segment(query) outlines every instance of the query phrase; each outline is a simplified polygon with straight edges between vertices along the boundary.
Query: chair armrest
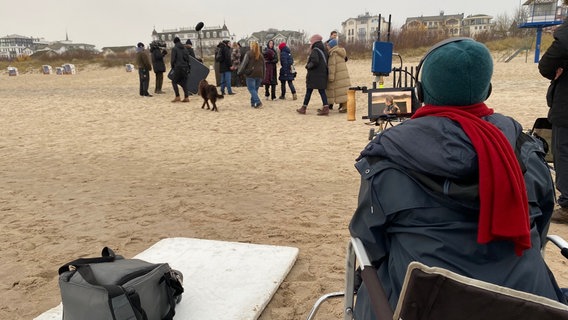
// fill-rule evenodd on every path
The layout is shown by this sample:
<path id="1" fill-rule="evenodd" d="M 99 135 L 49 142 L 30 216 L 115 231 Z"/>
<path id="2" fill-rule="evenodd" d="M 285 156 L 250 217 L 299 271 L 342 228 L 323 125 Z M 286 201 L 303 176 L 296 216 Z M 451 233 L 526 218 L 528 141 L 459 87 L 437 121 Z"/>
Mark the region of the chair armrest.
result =
<path id="1" fill-rule="evenodd" d="M 547 238 L 547 240 L 551 241 L 553 243 L 559 248 L 561 253 L 564 257 L 568 259 L 568 242 L 559 236 L 555 235 L 548 235 Z"/>

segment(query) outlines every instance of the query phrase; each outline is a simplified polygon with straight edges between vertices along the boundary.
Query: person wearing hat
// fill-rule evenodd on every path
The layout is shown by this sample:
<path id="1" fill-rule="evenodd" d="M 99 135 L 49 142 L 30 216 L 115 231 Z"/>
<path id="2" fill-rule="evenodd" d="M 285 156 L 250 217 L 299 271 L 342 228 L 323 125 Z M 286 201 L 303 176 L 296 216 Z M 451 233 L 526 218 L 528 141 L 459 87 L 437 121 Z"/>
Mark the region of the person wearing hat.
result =
<path id="1" fill-rule="evenodd" d="M 295 87 L 293 81 L 296 76 L 295 70 L 292 70 L 294 64 L 294 60 L 290 49 L 284 41 L 277 46 L 280 52 L 280 59 L 281 67 L 279 71 L 279 79 L 281 83 L 281 94 L 279 99 L 285 100 L 286 90 L 286 85 L 287 83 L 292 94 L 293 100 L 297 100 L 297 96 Z"/>
<path id="2" fill-rule="evenodd" d="M 144 48 L 145 47 L 143 43 L 139 42 L 136 49 L 136 62 L 139 73 L 139 92 L 140 96 L 152 97 L 148 91 L 150 78 L 150 71 L 152 70 L 152 66 L 150 58 Z"/>
<path id="3" fill-rule="evenodd" d="M 232 50 L 230 47 L 230 40 L 222 40 L 218 45 L 216 51 L 215 59 L 219 64 L 219 69 L 221 77 L 220 84 L 221 94 L 224 95 L 226 88 L 228 95 L 233 95 L 234 93 L 231 86 L 231 80 L 232 70 L 231 72 L 232 63 L 231 58 Z"/>
<path id="4" fill-rule="evenodd" d="M 544 54 L 540 60 L 538 66 L 540 74 L 551 81 L 547 94 L 548 114 L 548 119 L 552 126 L 552 137 L 551 144 L 555 173 L 555 180 L 556 188 L 559 194 L 558 201 L 559 208 L 555 210 L 552 220 L 557 223 L 568 224 L 568 78 L 567 74 L 568 60 L 568 18 L 554 31 L 554 41 Z M 564 5 L 568 5 L 568 1 L 564 0 Z"/>
<path id="5" fill-rule="evenodd" d="M 164 63 L 164 58 L 167 54 L 167 50 L 160 47 L 160 43 L 154 40 L 150 45 L 150 52 L 152 65 L 155 75 L 155 87 L 154 94 L 163 94 L 166 92 L 162 91 L 163 82 L 163 75 L 166 70 L 165 61 Z"/>
<path id="6" fill-rule="evenodd" d="M 174 46 L 171 52 L 171 67 L 174 71 L 173 75 L 172 84 L 174 91 L 175 97 L 171 102 L 189 102 L 189 93 L 187 85 L 187 79 L 191 68 L 190 63 L 190 57 L 189 53 L 187 49 L 181 42 L 180 37 L 175 37 L 173 43 L 174 41 Z M 181 99 L 179 90 L 178 86 L 182 87 L 184 95 L 184 100 Z"/>
<path id="7" fill-rule="evenodd" d="M 185 46 L 189 53 L 189 55 L 193 57 L 194 58 L 196 58 L 194 50 L 192 47 L 192 43 L 191 39 L 187 39 L 185 43 Z"/>
<path id="8" fill-rule="evenodd" d="M 347 93 L 351 85 L 349 73 L 346 61 L 347 54 L 345 49 L 337 45 L 338 43 L 336 39 L 332 38 L 327 42 L 327 46 L 329 55 L 328 66 L 328 81 L 326 91 L 329 107 L 331 110 L 333 104 L 339 104 L 338 112 L 343 113 L 347 112 L 346 102 L 347 104 Z"/>
<path id="9" fill-rule="evenodd" d="M 381 132 L 362 151 L 355 165 L 361 176 L 358 205 L 349 224 L 350 235 L 361 239 L 377 271 L 391 308 L 397 304 L 408 265 L 413 260 L 432 267 L 441 267 L 465 276 L 560 301 L 566 301 L 541 254 L 554 204 L 554 193 L 551 176 L 539 141 L 524 133 L 520 124 L 512 118 L 496 113 L 484 103 L 490 95 L 493 62 L 490 52 L 484 45 L 469 38 L 456 38 L 437 44 L 428 52 L 419 65 L 420 82 L 416 89 L 417 95 L 424 105 L 408 120 Z M 354 318 L 360 320 L 376 319 L 371 307 L 367 283 L 358 287 Z"/>
<path id="10" fill-rule="evenodd" d="M 310 45 L 311 50 L 305 67 L 307 69 L 306 80 L 306 92 L 302 106 L 296 110 L 299 114 L 305 115 L 313 91 L 318 89 L 323 104 L 323 108 L 318 110 L 317 115 L 329 115 L 329 107 L 325 90 L 327 86 L 328 76 L 328 72 L 327 61 L 328 57 L 322 41 L 323 40 L 322 36 L 318 34 L 315 34 L 310 37 Z"/>

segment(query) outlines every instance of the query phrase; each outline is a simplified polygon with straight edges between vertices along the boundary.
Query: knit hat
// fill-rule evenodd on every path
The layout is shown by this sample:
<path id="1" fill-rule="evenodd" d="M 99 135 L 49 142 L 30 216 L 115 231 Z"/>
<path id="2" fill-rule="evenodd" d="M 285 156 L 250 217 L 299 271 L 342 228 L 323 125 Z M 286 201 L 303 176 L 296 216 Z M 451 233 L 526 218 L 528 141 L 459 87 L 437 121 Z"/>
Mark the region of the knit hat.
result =
<path id="1" fill-rule="evenodd" d="M 427 54 L 421 68 L 421 84 L 423 92 L 423 99 L 425 104 L 441 106 L 463 106 L 476 104 L 486 100 L 490 92 L 493 62 L 490 52 L 484 45 L 471 39 L 463 39 L 458 41 L 450 42 L 439 47 L 434 46 L 434 50 Z"/>
<path id="2" fill-rule="evenodd" d="M 179 37 L 175 37 L 173 41 L 175 45 L 175 43 L 180 43 L 181 41 Z"/>
<path id="3" fill-rule="evenodd" d="M 192 43 L 191 39 L 187 39 L 186 43 L 184 44 L 188 45 L 192 45 Z"/>
<path id="4" fill-rule="evenodd" d="M 281 42 L 278 46 L 278 49 L 281 51 L 285 46 L 286 48 L 286 44 L 285 42 Z"/>
<path id="5" fill-rule="evenodd" d="M 337 44 L 337 40 L 335 39 L 329 39 L 327 43 L 331 49 L 332 48 L 335 47 Z"/>
<path id="6" fill-rule="evenodd" d="M 140 41 L 137 45 L 137 47 L 142 48 L 140 47 L 144 47 L 144 44 L 141 42 Z"/>
<path id="7" fill-rule="evenodd" d="M 322 36 L 318 34 L 314 34 L 310 39 L 310 44 L 312 45 L 316 42 L 324 40 Z"/>

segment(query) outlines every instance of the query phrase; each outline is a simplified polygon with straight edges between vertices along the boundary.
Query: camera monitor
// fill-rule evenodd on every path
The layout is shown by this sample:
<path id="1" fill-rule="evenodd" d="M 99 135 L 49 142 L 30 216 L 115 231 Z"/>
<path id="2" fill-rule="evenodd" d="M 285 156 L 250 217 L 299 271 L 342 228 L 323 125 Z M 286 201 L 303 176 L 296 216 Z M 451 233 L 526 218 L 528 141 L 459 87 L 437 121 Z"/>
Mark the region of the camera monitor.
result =
<path id="1" fill-rule="evenodd" d="M 408 117 L 414 113 L 420 106 L 420 105 L 415 96 L 414 87 L 403 87 L 399 88 L 377 88 L 368 90 L 368 118 L 373 121 L 377 119 L 382 115 L 384 115 L 384 110 L 386 106 L 385 99 L 388 96 L 392 96 L 394 103 L 400 108 L 400 117 Z"/>

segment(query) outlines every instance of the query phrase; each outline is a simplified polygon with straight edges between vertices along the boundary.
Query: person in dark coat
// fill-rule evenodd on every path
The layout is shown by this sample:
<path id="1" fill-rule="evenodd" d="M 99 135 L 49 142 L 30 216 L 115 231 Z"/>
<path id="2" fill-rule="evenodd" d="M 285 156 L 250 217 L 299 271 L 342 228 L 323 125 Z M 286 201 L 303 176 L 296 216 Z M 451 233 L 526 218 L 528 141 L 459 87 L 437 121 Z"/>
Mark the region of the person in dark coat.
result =
<path id="1" fill-rule="evenodd" d="M 226 88 L 228 95 L 233 95 L 231 84 L 231 69 L 232 65 L 231 56 L 232 51 L 229 40 L 224 40 L 217 45 L 218 49 L 215 58 L 220 65 L 221 81 L 220 85 L 221 93 L 224 96 Z"/>
<path id="2" fill-rule="evenodd" d="M 556 188 L 559 193 L 558 201 L 559 209 L 555 210 L 552 218 L 554 222 L 568 224 L 568 69 L 568 17 L 554 32 L 554 41 L 541 58 L 538 65 L 541 75 L 551 80 L 547 95 L 547 101 L 549 108 L 548 115 L 548 119 L 552 126 L 552 141 L 551 145 L 552 149 L 555 173 L 555 180 Z M 568 1 L 563 2 L 568 6 Z"/>
<path id="3" fill-rule="evenodd" d="M 190 56 L 188 51 L 182 43 L 179 37 L 174 37 L 174 46 L 171 53 L 171 67 L 174 71 L 174 77 L 172 83 L 174 89 L 175 97 L 171 102 L 189 102 L 187 84 L 187 78 L 189 74 L 190 70 Z M 184 95 L 184 99 L 181 101 L 178 85 L 182 87 Z"/>
<path id="4" fill-rule="evenodd" d="M 278 55 L 274 47 L 274 40 L 269 40 L 266 47 L 263 52 L 263 56 L 265 61 L 265 74 L 262 83 L 265 89 L 265 96 L 268 101 L 268 99 L 275 100 L 276 98 L 277 72 Z"/>
<path id="5" fill-rule="evenodd" d="M 196 57 L 194 50 L 192 46 L 192 42 L 191 39 L 187 39 L 185 45 L 185 46 L 188 51 L 189 55 L 193 57 L 193 58 L 197 58 Z"/>
<path id="6" fill-rule="evenodd" d="M 468 277 L 549 298 L 564 303 L 565 299 L 541 254 L 554 205 L 554 190 L 550 173 L 539 141 L 523 132 L 522 126 L 512 118 L 496 113 L 484 103 L 490 94 L 493 62 L 490 52 L 484 45 L 471 39 L 461 39 L 436 45 L 426 56 L 421 67 L 421 90 L 416 88 L 425 105 L 418 109 L 411 119 L 381 132 L 363 150 L 355 165 L 361 176 L 358 204 L 349 226 L 351 236 L 361 239 L 374 265 L 391 307 L 396 307 L 409 262 L 417 261 L 431 267 L 440 267 Z M 358 290 L 354 315 L 359 320 L 376 319 L 371 307 L 367 285 L 363 284 Z"/>
<path id="7" fill-rule="evenodd" d="M 156 80 L 154 94 L 163 94 L 166 92 L 162 91 L 163 81 L 163 75 L 166 70 L 165 61 L 164 63 L 164 58 L 167 54 L 167 49 L 160 48 L 159 44 L 154 40 L 150 45 L 151 60 Z"/>
<path id="8" fill-rule="evenodd" d="M 280 59 L 281 67 L 279 73 L 279 79 L 281 83 L 281 94 L 279 99 L 285 99 L 286 89 L 286 85 L 287 83 L 293 96 L 293 100 L 297 100 L 296 90 L 294 86 L 293 81 L 297 75 L 290 70 L 294 64 L 294 60 L 289 47 L 283 42 L 278 45 L 280 53 Z"/>
<path id="9" fill-rule="evenodd" d="M 299 114 L 306 114 L 306 110 L 310 100 L 313 90 L 318 90 L 324 107 L 318 111 L 317 115 L 329 115 L 329 107 L 325 90 L 327 86 L 328 78 L 327 56 L 325 52 L 326 52 L 322 39 L 322 35 L 316 34 L 310 38 L 311 50 L 307 63 L 305 67 L 307 69 L 306 82 L 306 92 L 302 107 L 296 110 Z"/>
<path id="10" fill-rule="evenodd" d="M 138 68 L 139 74 L 139 95 L 147 97 L 153 97 L 148 92 L 150 77 L 150 73 L 149 73 L 152 69 L 151 61 L 146 51 L 145 52 L 145 47 L 143 43 L 139 42 L 136 49 L 136 63 Z"/>

